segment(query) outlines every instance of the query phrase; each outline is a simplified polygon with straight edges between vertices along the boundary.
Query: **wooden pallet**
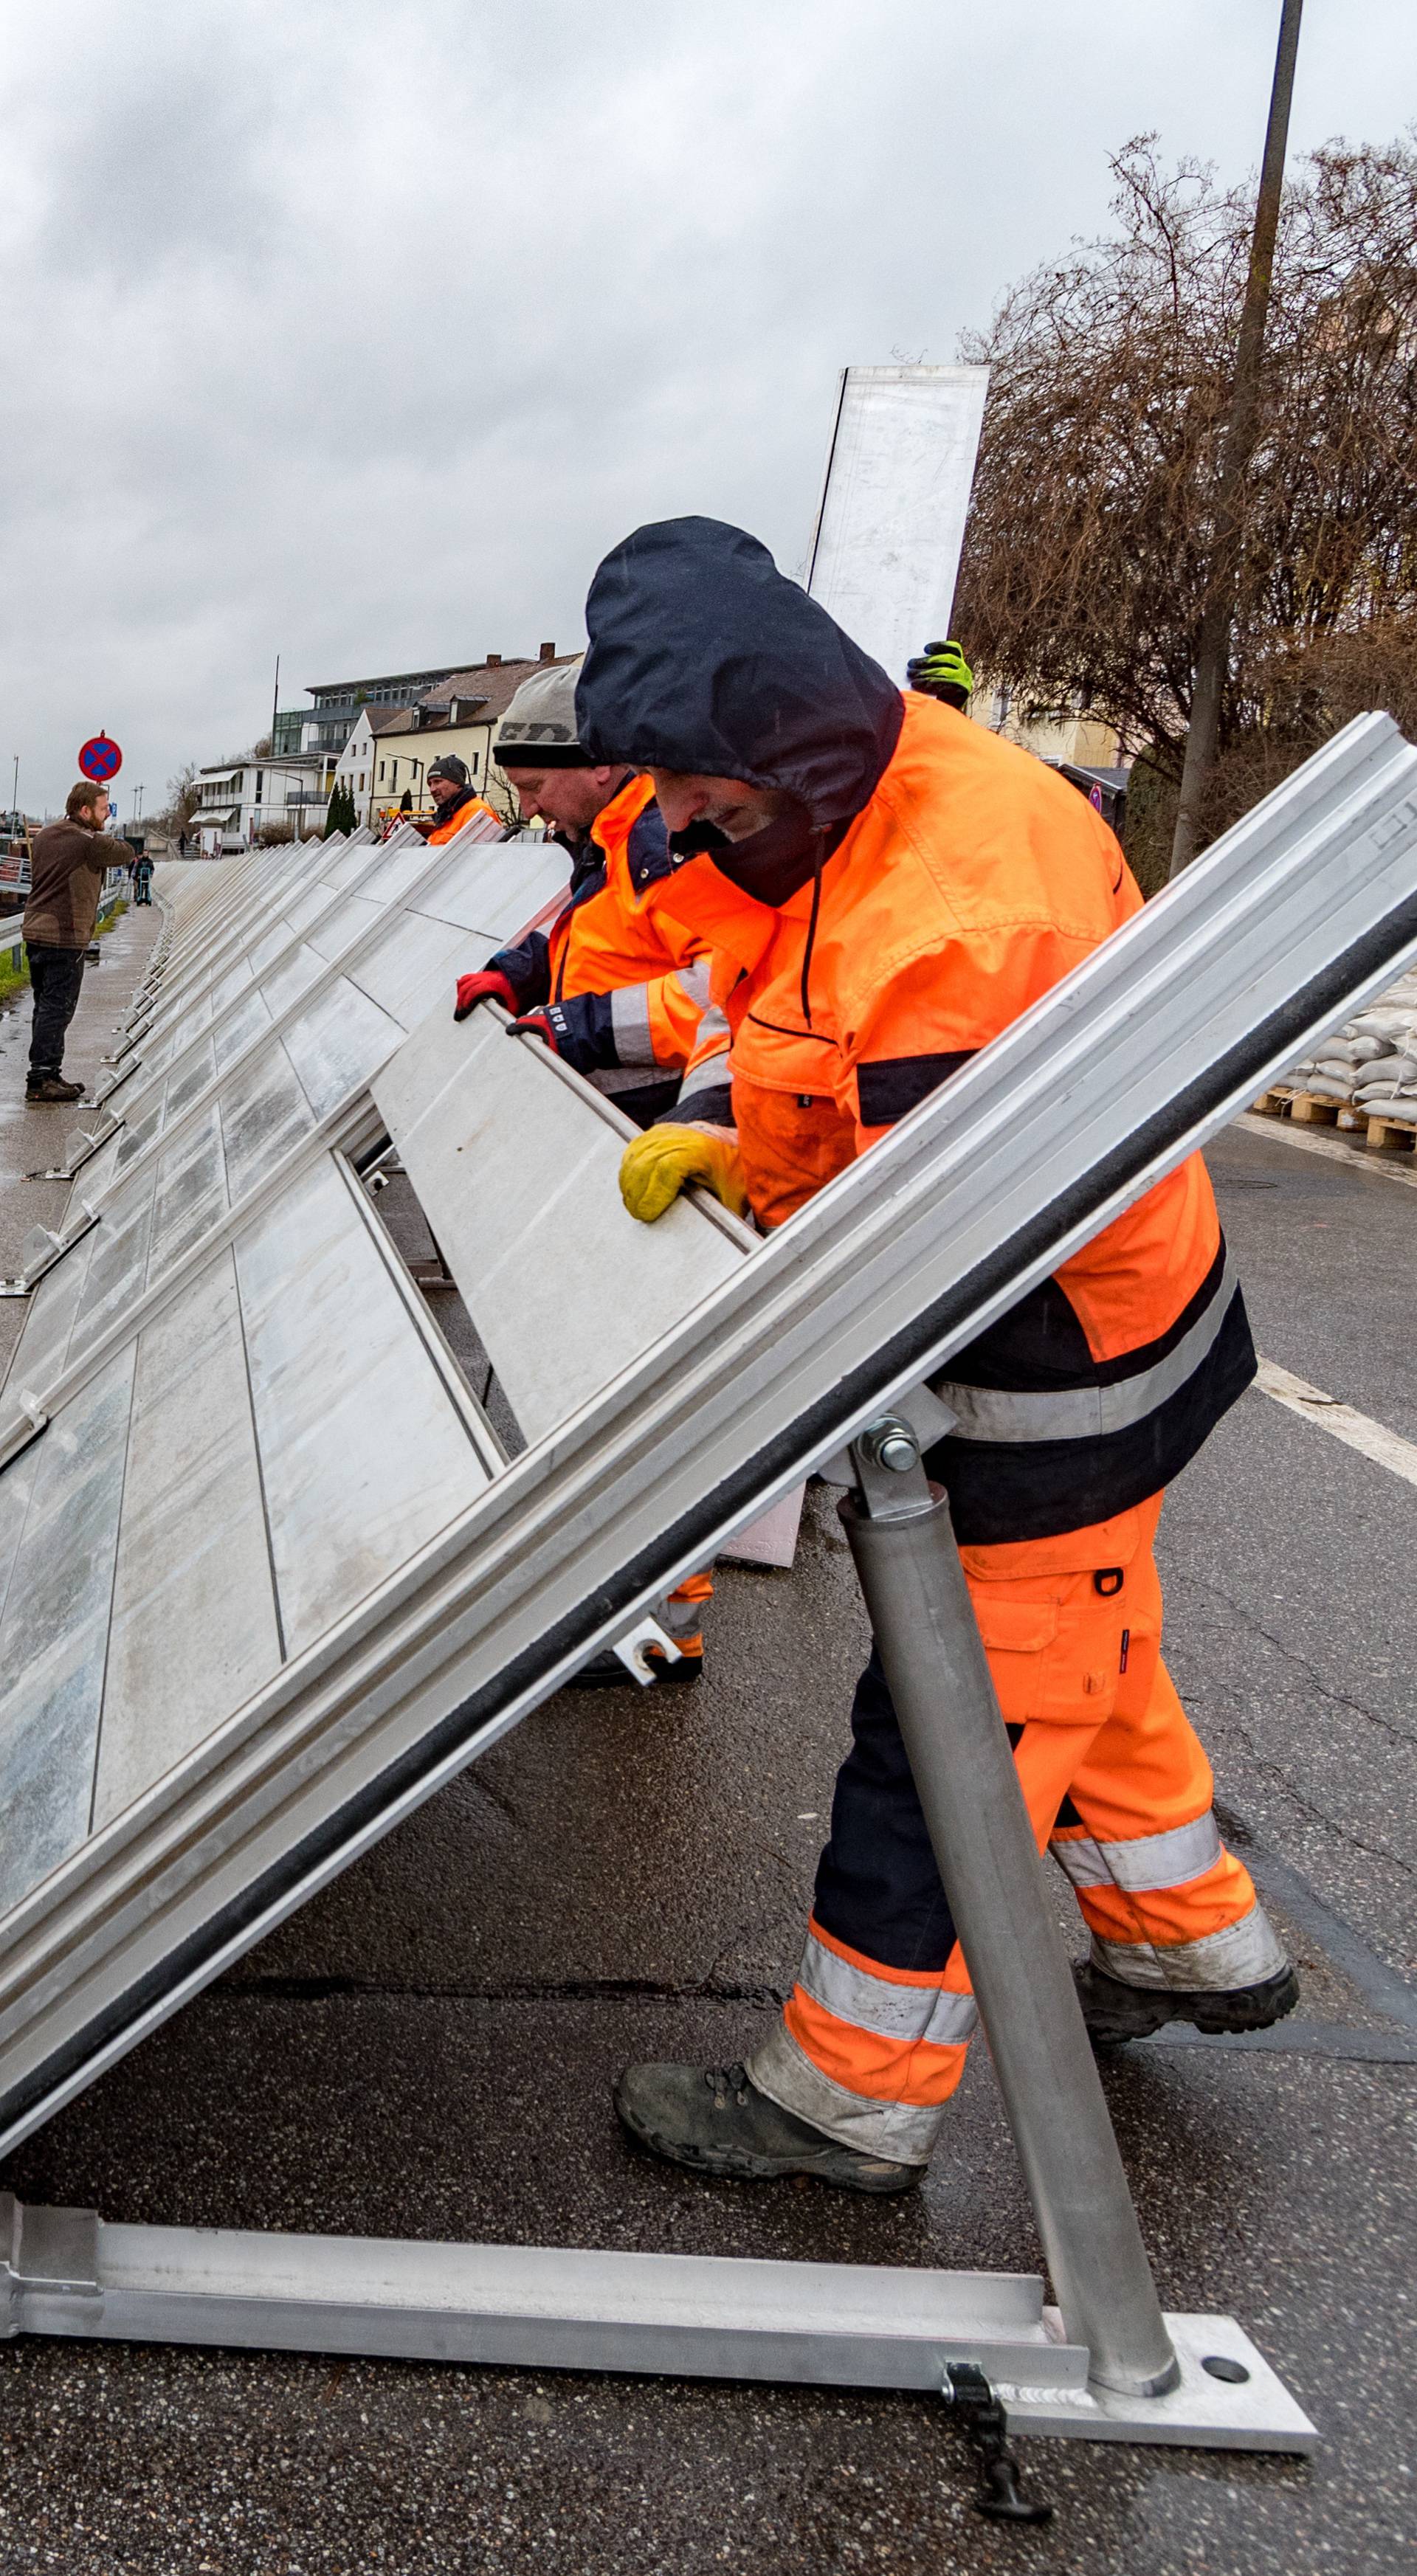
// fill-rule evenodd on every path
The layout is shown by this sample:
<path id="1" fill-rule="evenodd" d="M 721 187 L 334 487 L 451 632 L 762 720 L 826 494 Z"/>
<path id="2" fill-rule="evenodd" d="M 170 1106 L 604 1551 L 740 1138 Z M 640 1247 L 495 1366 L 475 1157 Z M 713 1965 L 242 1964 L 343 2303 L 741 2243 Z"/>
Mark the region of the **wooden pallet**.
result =
<path id="1" fill-rule="evenodd" d="M 1370 1149 L 1412 1150 L 1417 1143 L 1417 1128 L 1410 1122 L 1394 1120 L 1370 1113 L 1366 1122 L 1366 1143 Z"/>
<path id="2" fill-rule="evenodd" d="M 1271 1090 L 1262 1093 L 1252 1104 L 1253 1113 L 1274 1118 L 1290 1117 L 1299 1124 L 1334 1125 L 1339 1131 L 1363 1138 L 1368 1147 L 1379 1150 L 1410 1150 L 1417 1146 L 1417 1126 L 1389 1119 L 1312 1095 Z"/>

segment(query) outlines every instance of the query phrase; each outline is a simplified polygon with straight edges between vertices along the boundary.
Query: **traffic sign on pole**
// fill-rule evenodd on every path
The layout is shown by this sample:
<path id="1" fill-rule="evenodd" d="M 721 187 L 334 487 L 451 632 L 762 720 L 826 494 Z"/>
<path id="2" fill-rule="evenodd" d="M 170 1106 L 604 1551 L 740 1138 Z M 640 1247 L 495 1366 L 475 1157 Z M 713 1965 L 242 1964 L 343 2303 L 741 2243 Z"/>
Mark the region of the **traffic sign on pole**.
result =
<path id="1" fill-rule="evenodd" d="M 97 782 L 106 782 L 116 775 L 122 764 L 122 753 L 118 744 L 102 732 L 87 740 L 78 754 L 78 765 L 83 775 Z"/>

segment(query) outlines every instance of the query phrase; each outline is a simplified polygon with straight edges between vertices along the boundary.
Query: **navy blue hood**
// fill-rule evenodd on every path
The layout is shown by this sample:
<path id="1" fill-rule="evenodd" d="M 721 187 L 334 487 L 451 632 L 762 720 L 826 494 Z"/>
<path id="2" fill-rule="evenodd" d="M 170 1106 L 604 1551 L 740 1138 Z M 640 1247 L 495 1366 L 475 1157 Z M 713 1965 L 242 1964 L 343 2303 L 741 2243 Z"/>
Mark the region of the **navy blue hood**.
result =
<path id="1" fill-rule="evenodd" d="M 791 793 L 818 827 L 845 823 L 867 804 L 895 749 L 903 718 L 902 693 L 816 602 L 778 571 L 767 549 L 744 531 L 712 519 L 689 517 L 642 526 L 607 555 L 593 580 L 585 610 L 589 643 L 576 690 L 577 734 L 593 761 L 730 778 Z"/>

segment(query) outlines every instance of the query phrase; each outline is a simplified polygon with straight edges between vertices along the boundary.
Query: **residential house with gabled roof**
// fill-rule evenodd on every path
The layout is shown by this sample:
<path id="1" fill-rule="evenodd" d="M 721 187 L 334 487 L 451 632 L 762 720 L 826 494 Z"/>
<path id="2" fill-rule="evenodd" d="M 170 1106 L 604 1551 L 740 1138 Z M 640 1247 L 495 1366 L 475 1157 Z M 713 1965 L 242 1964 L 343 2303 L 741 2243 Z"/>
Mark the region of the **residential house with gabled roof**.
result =
<path id="1" fill-rule="evenodd" d="M 557 655 L 554 643 L 543 643 L 536 658 L 490 655 L 481 663 L 443 676 L 410 707 L 363 707 L 338 765 L 336 777 L 353 795 L 357 820 L 378 826 L 398 815 L 407 794 L 413 812 L 430 809 L 425 783 L 429 763 L 445 754 L 462 758 L 475 791 L 511 820 L 515 804 L 507 782 L 491 757 L 495 729 L 521 682 L 548 664 L 575 662 L 579 655 Z"/>
<path id="2" fill-rule="evenodd" d="M 276 758 L 315 753 L 334 761 L 344 749 L 363 707 L 410 708 L 432 688 L 450 678 L 456 665 L 426 666 L 422 671 L 380 675 L 337 683 L 306 684 L 313 703 L 308 710 L 280 710 L 275 717 L 272 750 Z"/>
<path id="3" fill-rule="evenodd" d="M 421 800 L 421 778 L 426 762 L 415 758 L 397 759 L 402 743 L 393 739 L 412 734 L 415 726 L 414 708 L 364 705 L 334 769 L 334 786 L 347 788 L 353 801 L 356 825 L 368 825 L 378 800 L 380 805 L 389 800 L 396 809 L 406 788 L 412 791 L 410 803 L 416 808 Z M 397 781 L 387 801 L 381 785 L 376 788 L 376 769 L 381 780 L 386 773 Z"/>

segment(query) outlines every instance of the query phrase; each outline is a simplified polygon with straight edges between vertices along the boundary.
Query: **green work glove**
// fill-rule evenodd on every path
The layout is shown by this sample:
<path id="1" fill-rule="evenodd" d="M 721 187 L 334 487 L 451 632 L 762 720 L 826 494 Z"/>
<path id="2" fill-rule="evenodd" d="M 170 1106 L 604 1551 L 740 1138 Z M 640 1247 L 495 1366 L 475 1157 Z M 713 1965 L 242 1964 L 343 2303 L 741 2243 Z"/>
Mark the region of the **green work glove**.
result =
<path id="1" fill-rule="evenodd" d="M 932 696 L 961 710 L 966 707 L 974 687 L 974 677 L 957 640 L 928 643 L 922 654 L 908 662 L 907 684 L 912 690 Z"/>

